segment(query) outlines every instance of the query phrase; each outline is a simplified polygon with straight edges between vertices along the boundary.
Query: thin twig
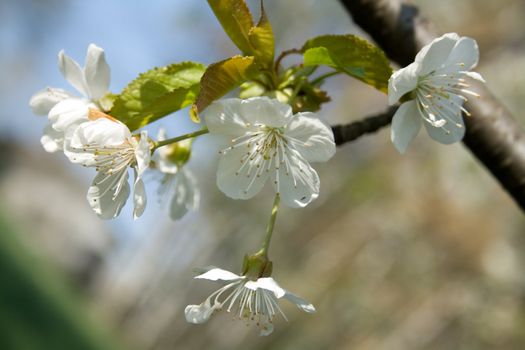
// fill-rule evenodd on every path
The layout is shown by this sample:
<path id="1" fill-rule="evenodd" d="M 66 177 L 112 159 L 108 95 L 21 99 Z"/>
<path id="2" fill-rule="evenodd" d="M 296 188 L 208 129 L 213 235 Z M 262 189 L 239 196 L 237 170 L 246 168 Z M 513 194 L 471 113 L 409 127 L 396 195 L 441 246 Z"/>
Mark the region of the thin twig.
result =
<path id="1" fill-rule="evenodd" d="M 291 54 L 302 54 L 302 50 L 298 49 L 293 48 L 293 49 L 286 50 L 282 52 L 281 53 L 276 60 L 274 66 L 274 70 L 277 74 L 282 60 L 283 59 L 287 56 Z"/>
<path id="2" fill-rule="evenodd" d="M 343 125 L 337 125 L 331 127 L 334 134 L 335 142 L 338 146 L 355 140 L 366 134 L 374 133 L 390 124 L 397 107 L 390 107 L 389 109 L 382 113 L 364 118 L 364 119 Z"/>

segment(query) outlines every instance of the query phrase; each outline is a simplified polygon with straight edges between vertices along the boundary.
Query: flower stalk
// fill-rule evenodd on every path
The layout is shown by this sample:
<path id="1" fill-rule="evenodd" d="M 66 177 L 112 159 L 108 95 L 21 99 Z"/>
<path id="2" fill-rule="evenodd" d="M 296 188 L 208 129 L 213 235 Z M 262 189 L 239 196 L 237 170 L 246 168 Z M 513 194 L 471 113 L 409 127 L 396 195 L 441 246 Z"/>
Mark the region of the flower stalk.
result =
<path id="1" fill-rule="evenodd" d="M 332 71 L 325 74 L 319 76 L 310 82 L 310 83 L 312 86 L 316 86 L 322 84 L 326 79 L 336 75 L 341 74 L 341 72 L 339 71 Z"/>
<path id="2" fill-rule="evenodd" d="M 270 243 L 273 233 L 276 219 L 280 202 L 280 194 L 276 193 L 274 200 L 270 218 L 267 227 L 265 239 L 264 239 L 261 250 L 257 253 L 268 259 L 268 251 Z"/>
<path id="3" fill-rule="evenodd" d="M 168 139 L 155 142 L 154 143 L 153 150 L 154 152 L 157 148 L 165 146 L 174 143 L 188 139 L 193 138 L 209 133 L 208 127 L 207 129 L 206 127 L 202 129 L 201 130 L 186 134 L 176 137 Z"/>
<path id="4" fill-rule="evenodd" d="M 279 70 L 279 68 L 281 65 L 281 61 L 287 56 L 293 54 L 302 54 L 302 52 L 300 49 L 292 48 L 293 49 L 286 50 L 281 53 L 277 58 L 274 64 L 274 70 L 277 74 Z"/>
<path id="5" fill-rule="evenodd" d="M 266 233 L 261 249 L 257 252 L 251 255 L 246 255 L 244 259 L 242 271 L 242 275 L 254 280 L 264 277 L 270 277 L 272 272 L 273 266 L 272 262 L 268 259 L 268 250 L 273 233 L 276 219 L 280 202 L 280 197 L 279 193 L 276 193 L 273 204 L 270 218 L 267 226 Z"/>

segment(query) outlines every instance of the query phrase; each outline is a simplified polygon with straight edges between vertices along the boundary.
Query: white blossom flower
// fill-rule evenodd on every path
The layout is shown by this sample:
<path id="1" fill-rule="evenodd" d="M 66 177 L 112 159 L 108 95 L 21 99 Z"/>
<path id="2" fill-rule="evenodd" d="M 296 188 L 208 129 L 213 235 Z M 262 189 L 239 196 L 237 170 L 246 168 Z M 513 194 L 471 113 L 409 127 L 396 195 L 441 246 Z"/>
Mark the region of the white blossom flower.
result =
<path id="1" fill-rule="evenodd" d="M 64 77 L 82 96 L 78 97 L 62 89 L 54 88 L 47 88 L 35 94 L 30 101 L 30 105 L 34 113 L 38 115 L 48 115 L 49 123 L 45 128 L 41 142 L 45 150 L 49 152 L 55 152 L 63 149 L 64 139 L 68 129 L 76 127 L 81 123 L 87 121 L 89 109 L 100 109 L 100 99 L 108 93 L 110 78 L 110 69 L 105 59 L 104 50 L 94 44 L 90 44 L 87 53 L 85 67 L 81 68 L 77 62 L 65 55 L 63 50 L 58 53 L 59 69 Z"/>
<path id="2" fill-rule="evenodd" d="M 199 207 L 200 193 L 198 188 L 196 179 L 191 171 L 183 164 L 186 160 L 176 159 L 178 149 L 182 148 L 184 152 L 188 152 L 191 145 L 191 139 L 187 139 L 173 144 L 161 147 L 157 150 L 158 156 L 156 160 L 157 169 L 163 174 L 158 192 L 160 198 L 171 197 L 170 206 L 170 215 L 171 219 L 176 220 L 180 219 L 190 210 L 195 210 Z M 161 141 L 166 139 L 166 131 L 161 127 L 158 134 L 157 140 Z"/>
<path id="3" fill-rule="evenodd" d="M 462 113 L 469 114 L 462 106 L 467 99 L 465 95 L 479 96 L 470 90 L 465 78 L 470 78 L 484 82 L 483 78 L 477 73 L 469 71 L 478 64 L 479 52 L 476 41 L 467 37 L 460 37 L 454 33 L 448 33 L 426 45 L 417 55 L 414 62 L 406 67 L 395 72 L 390 78 L 388 93 L 389 103 L 393 105 L 406 95 L 410 100 L 401 104 L 392 119 L 391 139 L 399 153 L 404 153 L 409 144 L 418 133 L 422 122 L 431 138 L 443 144 L 450 144 L 461 140 L 465 133 L 465 128 Z"/>
<path id="4" fill-rule="evenodd" d="M 213 293 L 200 305 L 188 305 L 185 309 L 185 316 L 188 323 L 200 324 L 206 322 L 216 310 L 218 311 L 225 307 L 227 312 L 234 311 L 238 318 L 256 322 L 260 329 L 260 335 L 266 336 L 272 333 L 273 329 L 273 318 L 278 312 L 287 320 L 278 303 L 279 299 L 283 298 L 288 300 L 304 311 L 310 313 L 314 313 L 315 309 L 313 305 L 300 297 L 285 290 L 278 285 L 273 278 L 269 277 L 258 278 L 257 280 L 249 280 L 244 276 L 240 276 L 231 272 L 215 267 L 208 267 L 206 272 L 195 277 L 197 279 L 205 279 L 215 281 L 223 281 L 227 284 Z"/>
<path id="5" fill-rule="evenodd" d="M 323 162 L 331 158 L 335 152 L 334 137 L 331 128 L 312 113 L 299 113 L 293 116 L 291 106 L 266 97 L 255 97 L 244 100 L 233 98 L 214 102 L 203 112 L 209 131 L 213 134 L 223 135 L 231 138 L 231 146 L 222 150 L 217 176 L 217 186 L 228 196 L 235 199 L 249 199 L 261 190 L 267 179 L 271 178 L 273 186 L 280 195 L 285 204 L 292 207 L 304 207 L 319 195 L 319 178 L 317 173 L 308 162 Z"/>
<path id="6" fill-rule="evenodd" d="M 146 195 L 142 179 L 142 175 L 149 165 L 151 157 L 151 147 L 145 130 L 140 136 L 132 134 L 126 125 L 108 116 L 104 116 L 81 124 L 72 132 L 69 143 L 65 145 L 65 154 L 72 162 L 81 164 L 88 167 L 95 167 L 98 172 L 87 194 L 88 201 L 93 210 L 103 219 L 110 219 L 118 216 L 130 193 L 128 181 L 128 167 L 132 167 L 134 171 L 134 219 L 138 218 L 143 213 L 146 203 Z M 104 114 L 98 111 L 98 115 Z M 91 119 L 95 119 L 90 115 Z"/>

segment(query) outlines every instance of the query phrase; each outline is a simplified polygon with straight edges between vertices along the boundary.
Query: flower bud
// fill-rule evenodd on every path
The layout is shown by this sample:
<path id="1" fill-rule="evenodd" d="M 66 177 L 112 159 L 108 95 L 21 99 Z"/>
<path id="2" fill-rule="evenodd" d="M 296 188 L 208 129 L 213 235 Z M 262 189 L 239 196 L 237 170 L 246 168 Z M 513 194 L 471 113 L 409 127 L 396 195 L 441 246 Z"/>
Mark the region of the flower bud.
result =
<path id="1" fill-rule="evenodd" d="M 191 151 L 192 139 L 187 139 L 182 141 L 181 141 L 165 146 L 166 158 L 173 163 L 180 167 L 185 164 L 189 160 L 191 155 Z"/>

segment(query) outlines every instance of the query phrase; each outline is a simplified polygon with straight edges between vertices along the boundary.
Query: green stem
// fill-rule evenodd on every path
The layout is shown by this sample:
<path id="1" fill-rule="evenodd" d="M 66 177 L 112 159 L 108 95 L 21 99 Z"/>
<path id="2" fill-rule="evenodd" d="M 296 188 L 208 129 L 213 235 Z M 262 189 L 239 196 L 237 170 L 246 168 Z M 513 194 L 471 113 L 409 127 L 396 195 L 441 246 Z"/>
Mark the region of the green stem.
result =
<path id="1" fill-rule="evenodd" d="M 333 71 L 328 73 L 327 73 L 320 76 L 311 81 L 311 85 L 316 85 L 323 82 L 325 79 L 330 77 L 342 73 L 338 71 Z"/>
<path id="2" fill-rule="evenodd" d="M 266 234 L 261 250 L 257 253 L 267 258 L 268 251 L 273 232 L 276 219 L 278 211 L 278 209 L 280 201 L 280 197 L 279 193 L 276 193 L 271 213 L 270 219 L 267 226 Z"/>
<path id="3" fill-rule="evenodd" d="M 207 127 L 206 127 L 201 130 L 186 134 L 176 137 L 160 141 L 155 142 L 154 145 L 153 151 L 160 147 L 161 147 L 190 138 L 194 138 L 201 135 L 209 133 L 209 131 Z"/>

